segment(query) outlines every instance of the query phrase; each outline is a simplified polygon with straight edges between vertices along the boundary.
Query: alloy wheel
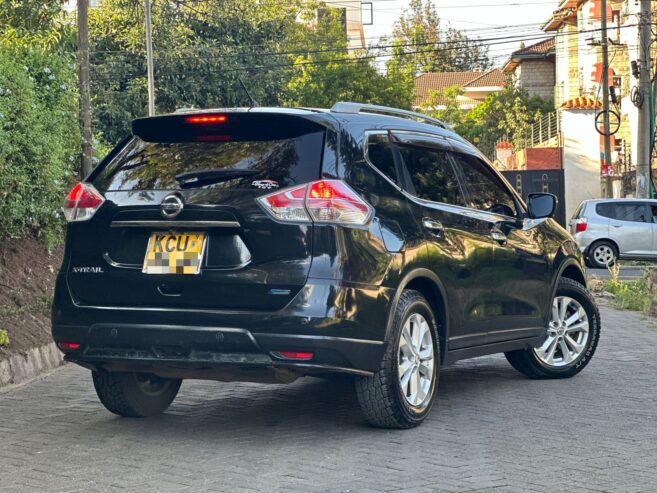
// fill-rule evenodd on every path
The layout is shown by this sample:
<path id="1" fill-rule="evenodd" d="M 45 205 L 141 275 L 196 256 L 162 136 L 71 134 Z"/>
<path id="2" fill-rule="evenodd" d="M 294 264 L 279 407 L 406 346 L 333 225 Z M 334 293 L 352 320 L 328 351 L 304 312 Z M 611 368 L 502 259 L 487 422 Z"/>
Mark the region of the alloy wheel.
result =
<path id="1" fill-rule="evenodd" d="M 435 360 L 432 330 L 426 319 L 420 313 L 414 313 L 406 320 L 401 333 L 398 355 L 398 371 L 400 388 L 408 404 L 414 407 L 420 407 L 429 400 L 434 377 L 434 368 Z"/>
<path id="2" fill-rule="evenodd" d="M 586 349 L 589 336 L 589 319 L 587 313 L 578 301 L 567 296 L 556 296 L 553 302 L 551 316 L 547 333 L 547 337 L 541 347 L 534 349 L 536 355 L 544 364 L 554 367 L 564 367 L 577 360 Z"/>
<path id="3" fill-rule="evenodd" d="M 604 244 L 596 247 L 593 253 L 594 260 L 600 264 L 605 266 L 609 265 L 615 261 L 615 255 L 613 249 L 608 245 Z"/>

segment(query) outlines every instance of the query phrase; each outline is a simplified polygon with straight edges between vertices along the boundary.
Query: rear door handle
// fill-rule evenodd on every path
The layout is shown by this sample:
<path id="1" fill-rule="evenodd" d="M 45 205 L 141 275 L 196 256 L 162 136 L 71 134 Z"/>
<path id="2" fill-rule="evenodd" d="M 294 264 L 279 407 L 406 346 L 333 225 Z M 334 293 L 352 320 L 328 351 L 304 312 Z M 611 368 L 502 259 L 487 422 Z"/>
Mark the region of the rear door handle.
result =
<path id="1" fill-rule="evenodd" d="M 441 222 L 433 219 L 427 218 L 423 218 L 422 223 L 423 227 L 431 231 L 434 235 L 438 236 L 442 236 L 444 232 L 444 228 Z"/>
<path id="2" fill-rule="evenodd" d="M 494 226 L 491 230 L 490 234 L 493 239 L 499 243 L 503 245 L 507 243 L 507 237 L 498 227 Z"/>
<path id="3" fill-rule="evenodd" d="M 613 228 L 618 228 L 622 227 L 622 224 L 611 224 L 611 226 L 615 227 Z"/>

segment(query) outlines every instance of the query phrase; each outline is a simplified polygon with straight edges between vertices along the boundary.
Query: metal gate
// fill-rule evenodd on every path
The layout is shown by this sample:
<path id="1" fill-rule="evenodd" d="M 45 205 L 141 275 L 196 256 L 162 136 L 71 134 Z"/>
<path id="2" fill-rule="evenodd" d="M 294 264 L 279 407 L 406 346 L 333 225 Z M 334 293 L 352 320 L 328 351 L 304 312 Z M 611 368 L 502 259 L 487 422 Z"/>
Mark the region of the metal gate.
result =
<path id="1" fill-rule="evenodd" d="M 526 200 L 528 193 L 545 192 L 556 195 L 558 199 L 558 204 L 555 213 L 555 218 L 562 226 L 566 227 L 565 208 L 564 179 L 564 173 L 562 169 L 553 169 L 549 170 L 517 170 L 503 171 L 502 173 L 514 189 Z"/>

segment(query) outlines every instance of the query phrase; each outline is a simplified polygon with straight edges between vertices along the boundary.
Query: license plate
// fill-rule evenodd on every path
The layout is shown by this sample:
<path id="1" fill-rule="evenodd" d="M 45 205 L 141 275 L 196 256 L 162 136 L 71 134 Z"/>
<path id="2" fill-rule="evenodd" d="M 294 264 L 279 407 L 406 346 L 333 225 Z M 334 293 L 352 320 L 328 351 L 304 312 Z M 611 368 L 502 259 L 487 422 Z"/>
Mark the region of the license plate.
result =
<path id="1" fill-rule="evenodd" d="M 205 248 L 206 238 L 205 233 L 153 233 L 150 237 L 147 249 L 142 272 L 149 274 L 199 274 Z"/>

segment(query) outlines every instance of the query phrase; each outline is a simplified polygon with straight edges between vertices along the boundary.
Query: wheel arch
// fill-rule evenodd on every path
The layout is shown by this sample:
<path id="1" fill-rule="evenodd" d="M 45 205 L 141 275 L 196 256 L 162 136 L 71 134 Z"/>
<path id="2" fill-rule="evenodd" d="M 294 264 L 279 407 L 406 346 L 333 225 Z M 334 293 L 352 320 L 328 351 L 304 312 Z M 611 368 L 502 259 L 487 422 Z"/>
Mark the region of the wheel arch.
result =
<path id="1" fill-rule="evenodd" d="M 438 325 L 441 360 L 443 362 L 447 346 L 446 342 L 449 334 L 449 314 L 447 304 L 446 292 L 443 284 L 435 273 L 427 269 L 419 268 L 410 272 L 403 277 L 401 281 L 390 306 L 386 330 L 385 341 L 389 340 L 395 313 L 402 292 L 407 289 L 415 290 L 421 293 L 427 300 L 432 309 Z"/>
<path id="2" fill-rule="evenodd" d="M 574 257 L 567 257 L 560 265 L 557 271 L 557 274 L 553 280 L 552 285 L 550 303 L 552 303 L 558 287 L 559 280 L 562 278 L 568 278 L 580 283 L 585 287 L 587 286 L 586 275 L 578 259 Z"/>

